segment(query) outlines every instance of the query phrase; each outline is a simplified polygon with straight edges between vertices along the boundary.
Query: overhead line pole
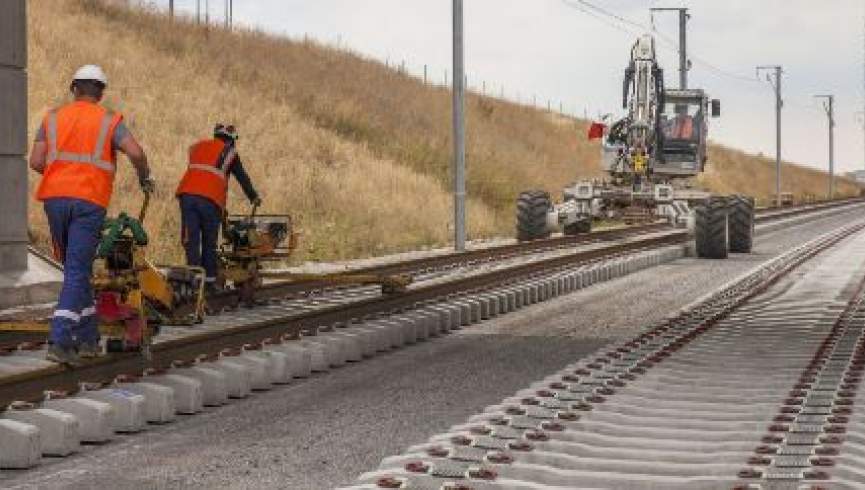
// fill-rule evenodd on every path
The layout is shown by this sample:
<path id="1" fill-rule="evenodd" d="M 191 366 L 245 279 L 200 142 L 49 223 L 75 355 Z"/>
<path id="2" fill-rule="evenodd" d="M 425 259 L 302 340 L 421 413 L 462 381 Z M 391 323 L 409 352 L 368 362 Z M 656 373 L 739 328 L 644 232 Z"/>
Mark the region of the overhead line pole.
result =
<path id="1" fill-rule="evenodd" d="M 782 93 L 782 80 L 783 68 L 779 65 L 771 65 L 767 66 L 758 66 L 757 69 L 758 78 L 761 70 L 773 70 L 774 74 L 774 81 L 771 75 L 767 75 L 767 80 L 772 84 L 775 91 L 776 103 L 776 190 L 776 206 L 781 207 L 781 146 L 782 142 L 781 135 L 781 127 L 782 121 L 781 114 L 783 106 Z"/>
<path id="2" fill-rule="evenodd" d="M 453 115 L 454 149 L 454 225 L 455 251 L 464 251 L 466 239 L 466 193 L 465 170 L 465 131 L 464 108 L 465 84 L 464 51 L 463 0 L 453 0 Z"/>
<path id="3" fill-rule="evenodd" d="M 829 191 L 828 196 L 830 200 L 834 198 L 835 185 L 834 178 L 834 129 L 835 125 L 834 112 L 834 95 L 815 95 L 816 98 L 825 99 L 824 106 L 828 119 L 829 133 Z"/>
<path id="4" fill-rule="evenodd" d="M 688 85 L 688 72 L 690 68 L 690 63 L 687 56 L 687 23 L 690 18 L 688 12 L 689 8 L 651 8 L 650 12 L 678 12 L 679 18 L 679 53 L 680 89 L 687 89 Z"/>

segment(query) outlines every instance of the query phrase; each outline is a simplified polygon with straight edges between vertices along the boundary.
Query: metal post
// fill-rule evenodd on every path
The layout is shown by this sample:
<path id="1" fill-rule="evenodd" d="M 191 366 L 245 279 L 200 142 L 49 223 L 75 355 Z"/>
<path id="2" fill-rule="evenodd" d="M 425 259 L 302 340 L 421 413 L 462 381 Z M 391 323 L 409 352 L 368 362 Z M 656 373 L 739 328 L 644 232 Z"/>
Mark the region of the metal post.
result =
<path id="1" fill-rule="evenodd" d="M 18 271 L 27 269 L 28 225 L 27 221 L 28 189 L 27 183 L 28 173 L 26 161 L 28 116 L 27 109 L 27 43 L 26 0 L 11 0 L 3 2 L 3 13 L 0 17 L 0 108 L 0 163 L 0 236 L 0 271 Z"/>
<path id="2" fill-rule="evenodd" d="M 679 61 L 680 81 L 679 85 L 681 89 L 686 89 L 688 85 L 688 80 L 687 73 L 689 69 L 689 62 L 687 56 L 687 23 L 690 18 L 688 12 L 689 8 L 650 8 L 651 13 L 657 12 L 670 11 L 678 12 L 679 16 Z"/>
<path id="3" fill-rule="evenodd" d="M 782 76 L 783 70 L 781 66 L 776 65 L 772 66 L 761 66 L 757 67 L 758 76 L 761 70 L 774 70 L 774 77 L 768 76 L 766 77 L 773 86 L 775 90 L 776 104 L 776 206 L 781 207 L 781 140 L 782 128 L 781 130 L 782 121 L 781 114 L 783 106 L 782 93 Z"/>
<path id="4" fill-rule="evenodd" d="M 824 108 L 828 118 L 829 136 L 829 185 L 828 196 L 830 200 L 834 198 L 835 183 L 834 180 L 834 129 L 835 125 L 834 114 L 834 95 L 817 95 L 814 97 L 825 99 Z"/>
<path id="5" fill-rule="evenodd" d="M 169 16 L 172 21 L 174 18 L 174 0 L 169 0 Z"/>
<path id="6" fill-rule="evenodd" d="M 229 0 L 229 29 L 233 29 L 233 0 Z"/>
<path id="7" fill-rule="evenodd" d="M 465 89 L 463 11 L 463 0 L 453 0 L 453 68 L 454 72 L 453 83 L 453 119 L 454 141 L 454 213 L 455 251 L 465 251 L 466 229 L 465 151 L 465 139 L 464 103 Z"/>
<path id="8" fill-rule="evenodd" d="M 199 24 L 201 23 L 201 0 L 196 0 L 196 23 Z"/>
<path id="9" fill-rule="evenodd" d="M 425 63 L 423 70 L 423 81 L 424 85 L 427 85 L 428 81 L 428 67 Z"/>

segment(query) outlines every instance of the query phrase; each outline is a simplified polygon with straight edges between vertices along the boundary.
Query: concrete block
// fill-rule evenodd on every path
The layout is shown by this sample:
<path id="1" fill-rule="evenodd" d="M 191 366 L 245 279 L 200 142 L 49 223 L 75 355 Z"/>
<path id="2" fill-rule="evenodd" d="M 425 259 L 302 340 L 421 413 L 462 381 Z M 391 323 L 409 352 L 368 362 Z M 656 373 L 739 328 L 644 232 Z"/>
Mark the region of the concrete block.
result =
<path id="1" fill-rule="evenodd" d="M 463 298 L 457 298 L 449 302 L 460 308 L 460 326 L 466 326 L 472 324 L 472 305 Z"/>
<path id="2" fill-rule="evenodd" d="M 283 352 L 288 356 L 288 367 L 293 377 L 303 378 L 307 377 L 311 374 L 312 354 L 311 350 L 303 347 L 292 341 L 286 341 L 281 344 L 274 344 L 266 346 L 265 349 Z"/>
<path id="3" fill-rule="evenodd" d="M 8 419 L 0 419 L 0 457 L 0 468 L 7 469 L 27 469 L 38 465 L 41 459 L 41 445 L 39 428 L 30 424 Z"/>
<path id="4" fill-rule="evenodd" d="M 102 443 L 111 440 L 114 436 L 113 426 L 114 410 L 110 404 L 95 400 L 80 398 L 62 398 L 60 399 L 50 399 L 43 402 L 43 408 L 52 409 L 70 414 L 76 417 L 79 422 L 79 437 L 82 442 L 89 443 Z"/>
<path id="5" fill-rule="evenodd" d="M 319 337 L 323 339 L 332 338 L 338 340 L 342 349 L 344 358 L 346 362 L 357 362 L 363 360 L 364 352 L 370 349 L 367 339 L 356 333 L 347 331 L 343 329 L 326 332 L 320 332 Z"/>
<path id="6" fill-rule="evenodd" d="M 193 415 L 203 410 L 203 390 L 202 383 L 196 379 L 176 374 L 161 374 L 159 375 L 147 376 L 143 379 L 147 382 L 167 387 L 174 391 L 175 410 L 178 414 Z"/>
<path id="7" fill-rule="evenodd" d="M 332 338 L 324 338 L 316 335 L 314 336 L 304 337 L 303 342 L 320 345 L 324 350 L 328 367 L 336 367 L 343 366 L 346 362 L 346 355 L 344 351 L 343 343 L 340 339 Z"/>
<path id="8" fill-rule="evenodd" d="M 117 387 L 143 396 L 145 400 L 144 411 L 144 418 L 148 423 L 159 424 L 169 423 L 176 419 L 175 400 L 175 391 L 169 387 L 149 382 L 133 382 L 131 383 L 118 383 Z"/>
<path id="9" fill-rule="evenodd" d="M 414 319 L 416 326 L 418 329 L 419 340 L 425 340 L 438 335 L 438 318 L 431 315 L 420 310 L 416 310 L 408 313 L 406 315 Z"/>
<path id="10" fill-rule="evenodd" d="M 265 391 L 271 389 L 270 375 L 269 373 L 270 365 L 269 360 L 256 356 L 252 356 L 245 352 L 239 355 L 229 356 L 224 356 L 223 359 L 236 364 L 247 367 L 250 373 L 251 389 L 254 391 Z"/>
<path id="11" fill-rule="evenodd" d="M 228 384 L 227 375 L 219 370 L 201 365 L 194 365 L 194 366 L 179 368 L 174 368 L 169 371 L 171 374 L 175 374 L 195 379 L 201 383 L 203 396 L 202 404 L 206 407 L 214 407 L 223 405 L 228 403 Z"/>
<path id="12" fill-rule="evenodd" d="M 538 283 L 533 282 L 528 285 L 528 300 L 527 304 L 535 304 L 539 302 L 541 297 L 541 289 Z"/>
<path id="13" fill-rule="evenodd" d="M 362 335 L 367 341 L 367 350 L 364 351 L 364 357 L 372 357 L 378 352 L 390 350 L 390 334 L 385 326 L 374 326 L 364 323 L 350 326 L 351 331 Z"/>
<path id="14" fill-rule="evenodd" d="M 311 353 L 311 361 L 310 368 L 312 372 L 324 372 L 330 369 L 330 364 L 329 360 L 330 356 L 330 352 L 333 348 L 321 343 L 312 342 L 308 340 L 311 337 L 304 337 L 304 339 L 297 341 L 297 344 Z"/>
<path id="15" fill-rule="evenodd" d="M 385 333 L 388 343 L 389 348 L 397 348 L 404 345 L 404 339 L 401 327 L 395 323 L 387 320 L 374 320 L 368 323 L 369 327 L 379 329 Z"/>
<path id="16" fill-rule="evenodd" d="M 258 357 L 267 361 L 267 372 L 269 376 L 269 382 L 272 384 L 288 384 L 292 379 L 292 375 L 288 368 L 288 355 L 281 352 L 266 350 L 251 350 L 244 352 L 245 355 Z"/>
<path id="17" fill-rule="evenodd" d="M 80 392 L 75 396 L 98 401 L 111 405 L 113 409 L 112 427 L 115 432 L 126 433 L 132 433 L 139 432 L 145 428 L 146 422 L 144 416 L 144 410 L 145 400 L 143 396 L 118 388 L 107 388 L 98 390 Z"/>
<path id="18" fill-rule="evenodd" d="M 418 340 L 418 330 L 413 319 L 401 315 L 398 315 L 391 317 L 391 322 L 392 321 L 399 325 L 403 335 L 403 344 L 415 344 Z"/>
<path id="19" fill-rule="evenodd" d="M 211 369 L 218 371 L 224 375 L 226 380 L 226 390 L 229 399 L 237 399 L 246 398 L 251 393 L 252 387 L 252 373 L 250 368 L 245 365 L 234 362 L 229 358 L 224 358 L 210 362 L 202 363 L 202 366 Z"/>
<path id="20" fill-rule="evenodd" d="M 41 453 L 47 456 L 65 457 L 80 450 L 79 427 L 79 421 L 74 415 L 67 413 L 45 408 L 22 410 L 8 410 L 3 414 L 3 418 L 38 427 L 40 433 Z"/>
<path id="21" fill-rule="evenodd" d="M 450 328 L 450 310 L 436 306 L 429 306 L 424 308 L 421 312 L 430 316 L 431 320 L 432 332 L 433 336 L 437 336 L 447 332 Z"/>

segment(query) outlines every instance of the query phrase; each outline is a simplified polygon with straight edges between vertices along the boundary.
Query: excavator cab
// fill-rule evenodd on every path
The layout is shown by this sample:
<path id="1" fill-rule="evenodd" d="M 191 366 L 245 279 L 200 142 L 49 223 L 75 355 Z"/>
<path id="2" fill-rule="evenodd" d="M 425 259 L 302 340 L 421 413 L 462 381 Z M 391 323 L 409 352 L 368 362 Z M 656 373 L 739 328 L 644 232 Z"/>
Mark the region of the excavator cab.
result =
<path id="1" fill-rule="evenodd" d="M 708 116 L 720 115 L 720 103 L 716 100 L 710 100 L 703 90 L 697 89 L 687 90 L 667 90 L 664 95 L 664 101 L 659 116 L 658 140 L 657 145 L 661 150 L 653 168 L 653 173 L 671 178 L 680 177 L 692 177 L 702 172 L 707 159 Z"/>

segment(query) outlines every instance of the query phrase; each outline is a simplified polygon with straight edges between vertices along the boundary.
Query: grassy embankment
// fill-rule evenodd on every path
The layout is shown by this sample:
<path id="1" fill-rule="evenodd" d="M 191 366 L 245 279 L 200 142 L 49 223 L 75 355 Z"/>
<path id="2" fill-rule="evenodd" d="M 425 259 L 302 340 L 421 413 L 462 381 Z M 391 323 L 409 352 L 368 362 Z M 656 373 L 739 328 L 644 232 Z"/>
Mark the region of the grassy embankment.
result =
<path id="1" fill-rule="evenodd" d="M 158 261 L 178 260 L 181 252 L 178 242 L 179 216 L 172 192 L 184 169 L 186 148 L 219 121 L 234 122 L 241 130 L 240 150 L 248 169 L 265 200 L 265 212 L 292 213 L 304 232 L 298 259 L 327 259 L 365 256 L 446 243 L 451 234 L 450 161 L 450 95 L 446 89 L 429 86 L 376 62 L 311 42 L 298 42 L 252 31 L 228 32 L 181 21 L 171 24 L 164 16 L 105 4 L 96 0 L 56 0 L 29 3 L 31 132 L 47 109 L 65 101 L 69 76 L 79 64 L 101 63 L 112 80 L 106 104 L 124 112 L 130 127 L 148 151 L 160 189 L 148 221 Z M 599 176 L 598 147 L 585 141 L 585 123 L 528 107 L 471 94 L 468 101 L 468 175 L 470 236 L 511 235 L 513 224 L 513 200 L 520 189 L 545 188 L 554 192 L 577 177 Z M 745 192 L 764 200 L 773 190 L 772 162 L 716 146 L 712 151 L 712 166 L 702 182 L 720 192 Z M 804 167 L 788 166 L 785 188 L 799 195 L 822 193 L 826 176 Z M 124 167 L 119 174 L 113 209 L 136 210 L 140 199 L 131 171 Z M 46 226 L 39 205 L 33 205 L 30 212 L 34 237 L 44 240 Z M 248 209 L 236 187 L 231 198 L 235 212 Z M 840 193 L 856 192 L 851 183 L 839 182 Z M 86 32 L 88 42 L 68 42 Z"/>

